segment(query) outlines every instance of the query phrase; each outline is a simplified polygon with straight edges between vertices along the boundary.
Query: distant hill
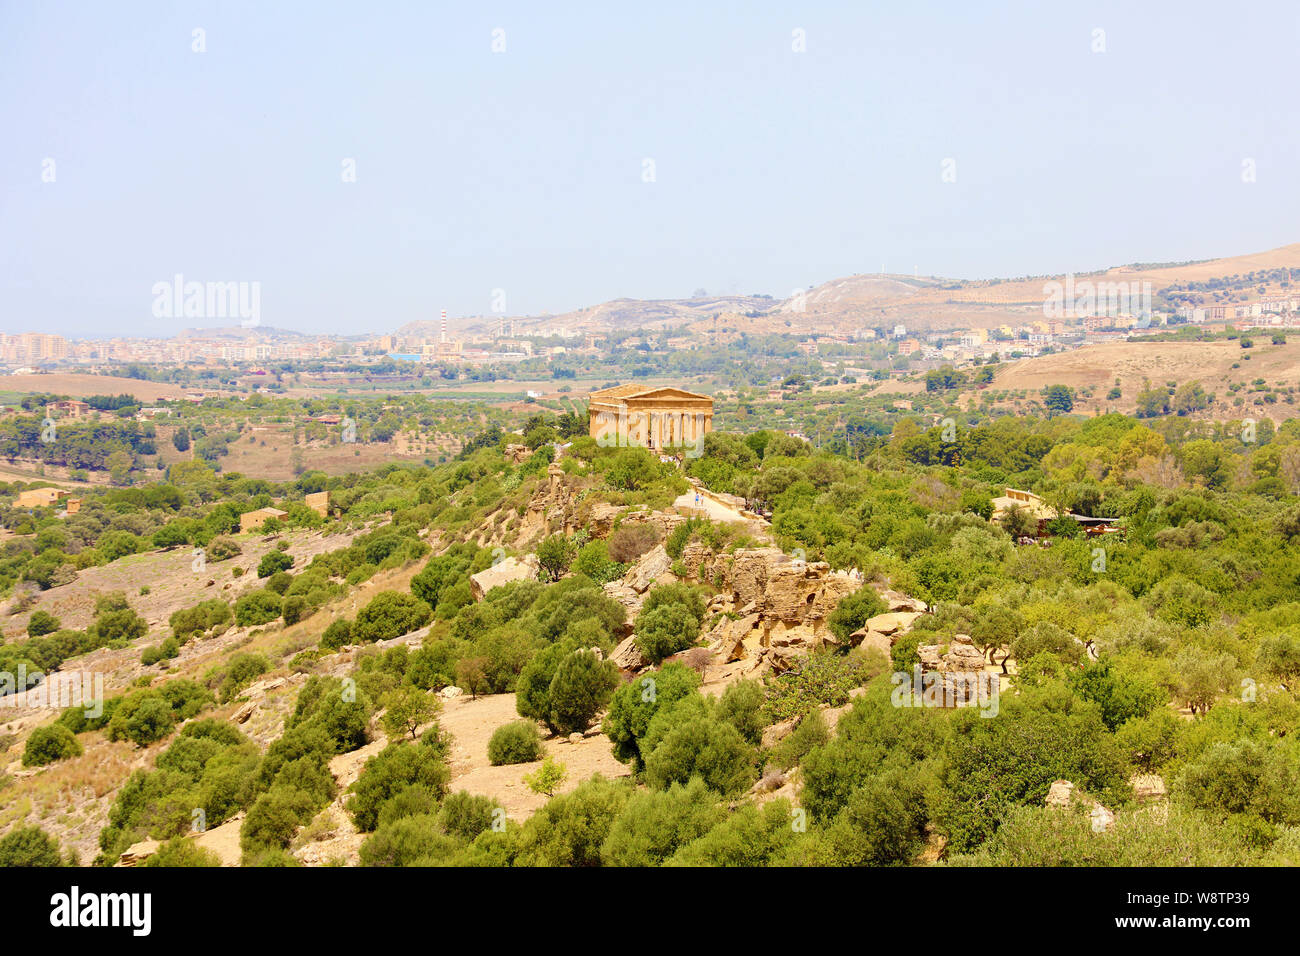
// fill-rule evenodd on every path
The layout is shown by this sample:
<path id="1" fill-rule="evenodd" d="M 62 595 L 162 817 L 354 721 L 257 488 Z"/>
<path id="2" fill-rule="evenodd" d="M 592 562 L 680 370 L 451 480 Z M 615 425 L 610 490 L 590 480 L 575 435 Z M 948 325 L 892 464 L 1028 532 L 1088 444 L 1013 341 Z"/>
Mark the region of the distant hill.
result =
<path id="1" fill-rule="evenodd" d="M 724 313 L 768 313 L 778 305 L 778 300 L 767 296 L 705 296 L 681 299 L 642 300 L 622 298 L 570 312 L 539 316 L 513 317 L 507 321 L 513 322 L 518 335 L 534 334 L 543 329 L 562 328 L 594 333 L 621 330 L 658 330 L 686 325 Z M 431 336 L 438 334 L 439 322 L 420 321 L 407 324 L 397 331 L 398 335 Z M 499 319 L 487 318 L 458 326 L 471 332 L 490 333 L 496 330 Z"/>
<path id="2" fill-rule="evenodd" d="M 1064 280 L 1064 275 L 978 280 L 951 280 L 883 275 L 862 275 L 831 280 L 810 290 L 801 297 L 808 325 L 841 328 L 865 320 L 875 325 L 902 324 L 913 330 L 967 326 L 985 327 L 1021 322 L 1043 307 L 1045 282 Z M 1300 243 L 1260 253 L 1180 264 L 1135 264 L 1099 271 L 1074 273 L 1075 277 L 1111 282 L 1150 283 L 1153 295 L 1171 287 L 1276 270 L 1300 269 Z M 801 302 L 792 297 L 776 307 L 781 312 L 796 312 Z M 1279 291 L 1276 282 L 1266 282 L 1266 292 Z"/>
<path id="3" fill-rule="evenodd" d="M 939 277 L 865 273 L 830 280 L 782 301 L 768 296 L 705 296 L 677 299 L 644 300 L 621 298 L 573 311 L 543 316 L 510 317 L 518 334 L 526 335 L 552 329 L 597 333 L 622 330 L 682 328 L 698 334 L 758 333 L 796 330 L 812 334 L 899 325 L 915 330 L 1023 324 L 1042 312 L 1045 282 L 1064 280 L 1064 275 L 966 280 Z M 1114 282 L 1150 283 L 1153 294 L 1192 283 L 1293 269 L 1300 271 L 1299 243 L 1259 253 L 1182 263 L 1139 263 L 1074 273 L 1075 277 Z M 494 317 L 475 317 L 449 322 L 455 332 L 494 333 L 501 319 Z M 400 327 L 398 336 L 435 337 L 441 328 L 438 321 L 418 321 Z M 1267 293 L 1279 291 L 1276 278 L 1264 282 Z"/>
<path id="4" fill-rule="evenodd" d="M 204 328 L 200 327 L 184 329 L 175 337 L 179 339 L 228 339 L 232 341 L 266 341 L 286 339 L 300 339 L 312 336 L 300 332 L 260 325 L 251 327 L 227 326 Z"/>

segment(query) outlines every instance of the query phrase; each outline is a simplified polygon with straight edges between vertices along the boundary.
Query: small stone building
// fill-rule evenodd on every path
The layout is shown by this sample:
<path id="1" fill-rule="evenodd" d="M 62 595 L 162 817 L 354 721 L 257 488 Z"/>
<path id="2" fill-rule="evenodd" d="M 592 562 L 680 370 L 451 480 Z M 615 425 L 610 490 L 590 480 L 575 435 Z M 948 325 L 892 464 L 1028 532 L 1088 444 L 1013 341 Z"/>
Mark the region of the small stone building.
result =
<path id="1" fill-rule="evenodd" d="M 240 526 L 241 534 L 261 529 L 267 520 L 272 518 L 281 519 L 287 516 L 287 512 L 273 507 L 267 507 L 244 513 L 240 517 Z"/>
<path id="2" fill-rule="evenodd" d="M 42 488 L 28 489 L 18 493 L 14 505 L 21 508 L 38 507 L 49 507 L 61 500 L 70 496 L 71 492 L 64 489 L 45 487 Z"/>

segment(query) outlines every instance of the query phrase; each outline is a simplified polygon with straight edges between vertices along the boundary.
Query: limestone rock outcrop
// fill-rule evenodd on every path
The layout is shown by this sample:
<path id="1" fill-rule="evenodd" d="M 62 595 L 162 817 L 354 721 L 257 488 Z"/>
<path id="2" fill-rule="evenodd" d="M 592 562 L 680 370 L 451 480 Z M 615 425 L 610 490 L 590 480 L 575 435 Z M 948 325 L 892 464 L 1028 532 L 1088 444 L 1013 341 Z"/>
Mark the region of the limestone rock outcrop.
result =
<path id="1" fill-rule="evenodd" d="M 642 595 L 657 583 L 670 583 L 677 580 L 670 572 L 672 561 L 661 542 L 641 557 L 634 566 L 622 579 L 623 584 Z"/>
<path id="2" fill-rule="evenodd" d="M 937 683 L 933 699 L 942 702 L 944 706 L 963 706 L 979 702 L 981 691 L 997 689 L 998 676 L 984 674 L 985 661 L 983 655 L 974 645 L 970 635 L 958 634 L 953 637 L 946 654 L 941 654 L 941 645 L 924 645 L 917 648 L 923 673 L 928 674 L 935 673 Z"/>
<path id="3" fill-rule="evenodd" d="M 539 564 L 537 557 L 531 553 L 522 559 L 508 557 L 486 569 L 470 576 L 471 593 L 475 601 L 481 601 L 486 593 L 495 587 L 516 581 L 537 579 Z"/>
<path id="4" fill-rule="evenodd" d="M 1044 802 L 1047 807 L 1067 808 L 1076 803 L 1082 804 L 1088 811 L 1093 831 L 1100 832 L 1108 830 L 1113 826 L 1115 818 L 1113 812 L 1094 799 L 1079 791 L 1075 784 L 1069 780 L 1059 779 L 1051 784 Z"/>
<path id="5" fill-rule="evenodd" d="M 616 646 L 610 655 L 609 660 L 624 671 L 636 672 L 648 664 L 636 643 L 635 637 L 629 636 Z"/>
<path id="6" fill-rule="evenodd" d="M 1167 797 L 1167 790 L 1164 778 L 1156 774 L 1136 774 L 1129 781 L 1138 802 L 1148 802 L 1162 800 Z"/>
<path id="7" fill-rule="evenodd" d="M 867 620 L 864 625 L 866 629 L 889 636 L 896 636 L 909 630 L 916 620 L 921 616 L 921 612 L 909 611 L 898 611 L 877 615 Z"/>
<path id="8" fill-rule="evenodd" d="M 624 606 L 627 612 L 624 629 L 625 633 L 630 633 L 632 622 L 640 610 L 646 596 L 621 581 L 613 581 L 605 584 L 603 590 L 607 596 L 617 601 Z"/>
<path id="9" fill-rule="evenodd" d="M 720 591 L 708 604 L 707 619 L 715 621 L 702 637 L 720 665 L 745 661 L 744 673 L 787 670 L 801 657 L 822 645 L 841 643 L 828 626 L 828 618 L 842 599 L 863 586 L 861 574 L 832 570 L 826 562 L 808 562 L 788 555 L 774 547 L 740 549 L 732 553 L 717 554 L 701 542 L 690 542 L 683 550 L 681 561 L 689 578 L 708 582 Z M 897 610 L 878 616 L 853 635 L 852 644 L 866 643 L 888 655 L 894 636 L 907 630 L 925 608 L 925 604 L 895 593 L 889 605 Z"/>
<path id="10" fill-rule="evenodd" d="M 850 574 L 834 571 L 824 562 L 808 562 L 793 558 L 776 548 L 738 549 L 725 559 L 698 552 L 692 553 L 692 560 L 720 575 L 721 590 L 731 592 L 734 606 L 742 608 L 751 604 L 763 613 L 790 622 L 824 621 L 844 597 L 858 589 L 860 582 Z"/>
<path id="11" fill-rule="evenodd" d="M 908 611 L 913 612 L 925 612 L 930 609 L 925 602 L 902 593 L 891 589 L 887 589 L 881 592 L 880 596 L 885 602 L 890 612 Z"/>

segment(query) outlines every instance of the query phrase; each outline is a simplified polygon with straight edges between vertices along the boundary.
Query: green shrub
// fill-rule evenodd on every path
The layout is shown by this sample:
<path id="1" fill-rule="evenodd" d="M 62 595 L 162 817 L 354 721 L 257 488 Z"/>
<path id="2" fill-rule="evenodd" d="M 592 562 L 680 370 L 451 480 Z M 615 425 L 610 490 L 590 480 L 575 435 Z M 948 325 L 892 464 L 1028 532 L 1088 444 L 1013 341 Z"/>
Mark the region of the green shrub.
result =
<path id="1" fill-rule="evenodd" d="M 294 562 L 292 557 L 280 550 L 270 550 L 259 562 L 257 572 L 258 578 L 268 578 L 279 572 L 284 572 L 293 566 Z"/>
<path id="2" fill-rule="evenodd" d="M 256 590 L 241 596 L 236 602 L 234 610 L 235 622 L 242 627 L 257 626 L 279 619 L 282 608 L 282 599 L 275 592 L 267 590 Z"/>
<path id="3" fill-rule="evenodd" d="M 175 637 L 168 637 L 158 645 L 144 649 L 141 654 L 141 663 L 145 666 L 150 666 L 165 660 L 173 659 L 179 656 L 180 650 L 180 644 Z"/>
<path id="4" fill-rule="evenodd" d="M 640 745 L 653 718 L 659 711 L 694 693 L 700 682 L 699 675 L 683 665 L 673 662 L 656 671 L 649 672 L 620 687 L 612 697 L 602 728 L 614 745 L 615 756 L 622 762 L 631 763 L 638 770 L 644 769 L 644 760 Z"/>
<path id="5" fill-rule="evenodd" d="M 887 607 L 871 586 L 864 586 L 855 592 L 841 599 L 835 609 L 827 619 L 827 625 L 841 643 L 847 644 L 850 635 L 862 627 L 867 620 L 886 611 Z"/>
<path id="6" fill-rule="evenodd" d="M 515 865 L 555 867 L 594 866 L 601 862 L 601 850 L 613 825 L 632 793 L 632 787 L 625 781 L 610 781 L 597 774 L 569 793 L 551 799 L 526 822 L 519 836 Z"/>
<path id="7" fill-rule="evenodd" d="M 599 657 L 591 650 L 576 650 L 559 660 L 548 691 L 550 709 L 548 723 L 554 730 L 562 734 L 586 731 L 598 712 L 605 707 L 619 683 L 619 672 L 614 664 Z"/>
<path id="8" fill-rule="evenodd" d="M 410 594 L 393 591 L 382 591 L 358 612 L 351 628 L 351 639 L 358 643 L 367 643 L 389 640 L 402 636 L 420 628 L 430 620 L 432 611 L 428 604 Z"/>
<path id="9" fill-rule="evenodd" d="M 222 865 L 220 858 L 214 851 L 197 845 L 193 840 L 182 837 L 175 837 L 162 845 L 157 852 L 144 861 L 145 867 L 218 867 Z"/>
<path id="10" fill-rule="evenodd" d="M 480 795 L 473 795 L 465 791 L 459 791 L 446 797 L 438 813 L 438 822 L 443 831 L 452 836 L 472 841 L 481 833 L 491 829 L 500 807 L 490 798 Z"/>
<path id="11" fill-rule="evenodd" d="M 381 808 L 386 801 L 411 785 L 421 785 L 441 797 L 447 792 L 450 774 L 443 755 L 430 739 L 418 743 L 402 742 L 392 743 L 367 762 L 359 778 L 351 787 L 351 795 L 346 805 L 358 828 L 365 833 L 376 829 Z"/>
<path id="12" fill-rule="evenodd" d="M 761 685 L 752 680 L 741 680 L 729 686 L 719 699 L 715 711 L 717 718 L 736 728 L 744 739 L 750 744 L 757 745 L 761 742 L 764 729 L 767 725 L 763 712 L 765 696 Z"/>
<path id="13" fill-rule="evenodd" d="M 282 596 L 287 592 L 294 580 L 293 576 L 285 571 L 277 571 L 269 576 L 266 581 L 265 588 Z"/>
<path id="14" fill-rule="evenodd" d="M 583 574 L 596 583 L 601 585 L 621 577 L 626 571 L 627 565 L 611 560 L 608 543 L 598 539 L 587 543 L 578 550 L 572 564 L 572 569 L 575 574 Z"/>
<path id="15" fill-rule="evenodd" d="M 336 650 L 351 643 L 352 622 L 345 618 L 338 618 L 331 622 L 324 632 L 320 643 L 321 649 Z"/>
<path id="16" fill-rule="evenodd" d="M 176 611 L 169 617 L 169 625 L 178 641 L 183 642 L 233 621 L 233 613 L 228 603 L 220 599 L 212 599 L 201 602 L 193 607 Z"/>
<path id="17" fill-rule="evenodd" d="M 801 719 L 793 731 L 769 750 L 767 757 L 770 764 L 783 770 L 789 770 L 795 766 L 812 750 L 825 744 L 830 740 L 831 734 L 820 710 L 814 709 Z"/>
<path id="18" fill-rule="evenodd" d="M 38 827 L 31 826 L 14 829 L 0 839 L 0 868 L 56 867 L 64 865 L 57 841 Z"/>
<path id="19" fill-rule="evenodd" d="M 82 754 L 83 750 L 75 735 L 65 725 L 55 723 L 36 728 L 30 734 L 25 747 L 22 762 L 24 766 L 42 766 Z"/>
<path id="20" fill-rule="evenodd" d="M 226 664 L 226 674 L 220 686 L 218 694 L 221 703 L 227 703 L 239 694 L 247 685 L 270 669 L 270 663 L 264 654 L 242 652 L 232 656 Z"/>
<path id="21" fill-rule="evenodd" d="M 461 841 L 443 832 L 436 817 L 429 815 L 417 815 L 398 819 L 379 828 L 361 844 L 360 861 L 363 866 L 405 867 L 420 864 L 424 865 L 449 856 L 461 848 Z"/>
<path id="22" fill-rule="evenodd" d="M 653 664 L 657 664 L 667 657 L 691 646 L 699 635 L 699 622 L 684 605 L 677 604 L 661 606 L 639 614 L 635 624 L 636 642 L 642 654 Z"/>
<path id="23" fill-rule="evenodd" d="M 615 820 L 601 850 L 602 863 L 608 866 L 660 866 L 681 847 L 702 836 L 726 818 L 726 810 L 718 803 L 718 796 L 707 788 L 698 776 L 685 785 L 674 784 L 666 790 L 636 793 Z"/>
<path id="24" fill-rule="evenodd" d="M 232 538 L 225 536 L 219 536 L 212 539 L 205 550 L 207 560 L 214 562 L 219 562 L 242 554 L 242 549 L 239 543 Z"/>
<path id="25" fill-rule="evenodd" d="M 544 752 L 539 734 L 536 727 L 531 721 L 524 720 L 509 723 L 497 728 L 490 739 L 487 750 L 490 762 L 493 766 L 531 762 L 541 760 Z"/>
<path id="26" fill-rule="evenodd" d="M 275 786 L 259 797 L 250 808 L 241 827 L 240 838 L 241 849 L 247 854 L 266 849 L 282 849 L 288 846 L 299 827 L 310 821 L 316 810 L 315 802 L 308 793 L 291 786 Z"/>
<path id="27" fill-rule="evenodd" d="M 61 626 L 60 621 L 45 610 L 37 610 L 30 616 L 27 627 L 27 632 L 30 637 L 38 637 L 58 631 Z"/>
<path id="28" fill-rule="evenodd" d="M 648 730 L 645 745 L 649 752 L 646 757 L 646 782 L 652 789 L 665 789 L 674 783 L 686 783 L 694 776 L 699 776 L 710 789 L 726 796 L 735 796 L 745 791 L 756 779 L 756 756 L 753 746 L 747 743 L 736 728 L 703 711 L 694 711 L 688 699 L 657 715 Z M 660 727 L 665 724 L 676 724 L 664 732 Z M 684 717 L 677 721 L 677 715 L 683 713 Z"/>
<path id="29" fill-rule="evenodd" d="M 799 836 L 791 825 L 793 807 L 788 800 L 780 799 L 764 804 L 761 808 L 752 804 L 745 804 L 704 835 L 679 849 L 667 862 L 668 866 L 717 867 L 751 867 L 767 865 L 790 848 Z"/>

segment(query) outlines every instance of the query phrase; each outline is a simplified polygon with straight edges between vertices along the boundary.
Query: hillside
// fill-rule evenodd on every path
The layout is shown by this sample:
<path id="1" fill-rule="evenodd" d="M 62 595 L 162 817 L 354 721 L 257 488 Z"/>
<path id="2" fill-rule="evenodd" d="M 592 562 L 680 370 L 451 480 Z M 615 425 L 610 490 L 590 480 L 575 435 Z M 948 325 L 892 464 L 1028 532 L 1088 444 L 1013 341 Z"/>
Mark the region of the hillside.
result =
<path id="1" fill-rule="evenodd" d="M 804 298 L 809 324 L 837 327 L 848 321 L 872 318 L 881 326 L 895 321 L 919 330 L 968 326 L 991 327 L 1013 321 L 1024 322 L 1027 314 L 1042 309 L 1045 282 L 1064 280 L 1062 274 L 1010 280 L 951 280 L 865 275 L 831 280 L 810 290 Z M 1300 242 L 1268 251 L 1161 268 L 1119 266 L 1100 271 L 1076 270 L 1075 277 L 1109 282 L 1150 283 L 1153 295 L 1175 285 L 1281 269 L 1300 269 Z M 789 298 L 779 305 L 779 311 L 792 312 L 799 303 Z M 1265 284 L 1266 291 L 1275 292 L 1280 288 L 1276 283 Z"/>
<path id="2" fill-rule="evenodd" d="M 845 332 L 866 326 L 877 327 L 903 324 L 915 330 L 985 327 L 1021 323 L 1042 308 L 1045 282 L 1064 279 L 1065 274 L 1029 278 L 966 280 L 937 277 L 865 273 L 832 279 L 808 289 L 804 294 L 779 300 L 761 296 L 733 296 L 651 300 L 619 299 L 556 315 L 514 318 L 519 335 L 554 327 L 593 333 L 642 328 L 652 330 L 687 325 L 692 332 L 714 333 L 716 316 L 737 315 L 748 318 L 750 332 Z M 1268 251 L 1167 266 L 1122 265 L 1103 270 L 1083 269 L 1074 272 L 1075 277 L 1110 282 L 1150 283 L 1153 294 L 1174 286 L 1274 270 L 1300 269 L 1299 242 Z M 437 322 L 417 322 L 399 328 L 398 335 L 437 335 Z M 494 333 L 500 320 L 487 319 L 460 326 L 471 332 Z M 1266 282 L 1265 292 L 1279 292 L 1278 282 Z"/>
<path id="3" fill-rule="evenodd" d="M 1229 387 L 1248 388 L 1260 378 L 1272 389 L 1300 389 L 1300 342 L 1272 345 L 1265 337 L 1258 337 L 1253 348 L 1244 350 L 1238 341 L 1190 342 L 1129 342 L 1089 345 L 1067 352 L 1023 359 L 1004 365 L 995 375 L 993 388 L 1036 392 L 1049 385 L 1060 384 L 1079 389 L 1091 387 L 1098 392 L 1096 405 L 1132 413 L 1136 396 L 1146 383 L 1153 385 L 1199 381 L 1208 392 L 1217 392 L 1220 398 L 1226 398 Z M 1118 381 L 1122 399 L 1105 401 L 1100 399 Z M 1295 412 L 1290 407 L 1274 412 L 1274 417 L 1291 417 Z"/>
<path id="4" fill-rule="evenodd" d="M 532 451 L 501 434 L 444 465 L 395 465 L 347 476 L 308 475 L 281 483 L 192 467 L 172 483 L 87 491 L 79 513 L 14 507 L 7 485 L 0 517 L 10 527 L 0 671 L 47 676 L 26 691 L 6 687 L 0 737 L 0 855 L 72 853 L 81 865 L 490 866 L 829 865 L 1295 864 L 1296 754 L 1294 554 L 1300 437 L 1287 425 L 1248 443 L 1185 420 L 1019 414 L 963 424 L 951 439 L 911 422 L 875 439 L 865 458 L 820 452 L 790 434 L 714 434 L 701 457 L 678 464 L 574 434 L 557 461 L 548 443 Z M 88 673 L 104 680 L 101 713 L 47 700 L 49 682 Z M 1279 785 L 1225 797 L 1197 783 L 1238 765 Z M 242 534 L 240 517 L 270 500 L 285 514 Z M 1003 495 L 1005 488 L 1032 489 L 1043 526 Z M 322 487 L 331 499 L 324 515 L 305 504 Z M 576 843 L 564 835 L 578 818 L 588 836 Z M 815 824 L 805 832 L 788 826 L 797 811 Z"/>
<path id="5" fill-rule="evenodd" d="M 537 334 L 540 330 L 566 328 L 572 331 L 595 333 L 641 329 L 654 330 L 673 328 L 723 313 L 767 312 L 774 304 L 774 300 L 764 296 L 705 296 L 686 299 L 641 300 L 622 298 L 576 310 L 551 315 L 512 317 L 518 335 Z M 499 319 L 467 319 L 460 324 L 469 332 L 491 334 L 497 331 Z M 437 322 L 417 322 L 407 324 L 397 331 L 399 335 L 436 335 Z"/>

